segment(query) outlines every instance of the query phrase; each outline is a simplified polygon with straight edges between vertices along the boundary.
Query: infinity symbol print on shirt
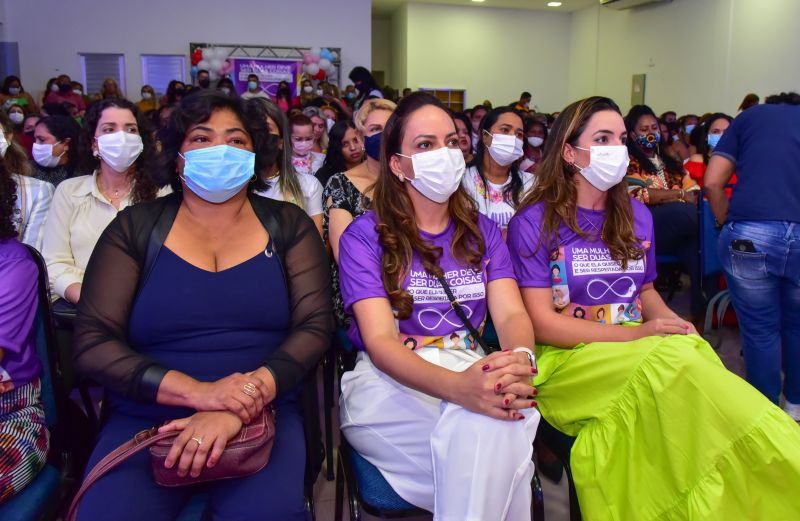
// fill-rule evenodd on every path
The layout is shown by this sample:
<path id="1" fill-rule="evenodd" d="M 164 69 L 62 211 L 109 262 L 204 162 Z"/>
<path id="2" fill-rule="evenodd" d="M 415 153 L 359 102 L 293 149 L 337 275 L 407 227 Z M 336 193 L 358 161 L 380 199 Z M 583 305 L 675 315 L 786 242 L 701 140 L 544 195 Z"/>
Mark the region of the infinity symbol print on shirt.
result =
<path id="1" fill-rule="evenodd" d="M 586 292 L 589 297 L 595 300 L 599 300 L 604 297 L 607 293 L 611 292 L 618 297 L 623 298 L 629 298 L 634 296 L 636 289 L 635 281 L 630 276 L 623 276 L 609 283 L 599 278 L 594 278 L 587 283 Z M 592 288 L 597 288 L 598 285 L 604 287 L 601 294 L 598 295 L 594 294 Z M 630 284 L 624 292 L 626 286 L 617 283 L 627 280 Z"/>
<path id="2" fill-rule="evenodd" d="M 418 312 L 417 317 L 419 324 L 427 330 L 431 331 L 435 330 L 444 323 L 457 327 L 462 327 L 464 326 L 451 307 L 445 313 L 441 313 L 437 308 L 425 308 Z M 469 320 L 474 312 L 467 304 L 461 304 L 461 308 L 465 310 L 465 314 Z M 434 325 L 430 326 L 425 323 L 429 320 L 424 318 L 426 316 L 430 316 L 431 314 L 438 319 Z M 450 320 L 448 317 L 451 313 L 454 320 Z"/>

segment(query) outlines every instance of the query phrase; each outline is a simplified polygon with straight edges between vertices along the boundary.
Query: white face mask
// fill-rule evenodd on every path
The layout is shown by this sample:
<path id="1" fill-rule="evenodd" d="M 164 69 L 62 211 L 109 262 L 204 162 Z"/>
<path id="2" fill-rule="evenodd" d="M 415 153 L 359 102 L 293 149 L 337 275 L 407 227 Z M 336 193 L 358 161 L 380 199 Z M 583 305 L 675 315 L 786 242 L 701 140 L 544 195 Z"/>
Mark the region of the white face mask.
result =
<path id="1" fill-rule="evenodd" d="M 16 124 L 20 124 L 24 122 L 25 117 L 23 113 L 17 112 L 13 112 L 8 114 L 11 121 Z"/>
<path id="2" fill-rule="evenodd" d="M 82 96 L 82 91 L 78 89 L 74 89 L 73 92 L 75 94 Z"/>
<path id="3" fill-rule="evenodd" d="M 626 175 L 629 163 L 628 148 L 624 145 L 617 146 L 591 146 L 589 150 L 590 154 L 590 164 L 586 167 L 582 168 L 576 164 L 580 170 L 581 175 L 591 184 L 599 190 L 605 192 L 612 188 L 621 182 Z M 586 148 L 578 147 L 574 147 L 583 150 L 587 150 Z"/>
<path id="4" fill-rule="evenodd" d="M 304 92 L 309 94 L 313 92 L 313 87 L 309 86 L 304 86 L 303 89 Z"/>
<path id="5" fill-rule="evenodd" d="M 57 166 L 62 157 L 66 151 L 65 149 L 60 156 L 53 156 L 53 150 L 54 144 L 46 144 L 34 143 L 32 147 L 32 154 L 36 163 L 45 168 L 51 168 Z"/>
<path id="6" fill-rule="evenodd" d="M 540 137 L 532 136 L 534 137 L 528 137 L 527 140 L 530 145 L 536 148 L 537 148 L 543 145 L 544 139 Z"/>
<path id="7" fill-rule="evenodd" d="M 522 140 L 513 135 L 499 134 L 489 134 L 489 131 L 484 130 L 485 133 L 491 135 L 492 139 L 492 144 L 488 148 L 490 156 L 501 166 L 505 166 L 509 165 L 518 159 L 523 155 L 523 144 Z"/>
<path id="8" fill-rule="evenodd" d="M 460 184 L 466 168 L 462 151 L 457 149 L 443 147 L 435 150 L 423 152 L 408 156 L 401 154 L 396 155 L 411 159 L 415 177 L 408 180 L 414 188 L 427 198 L 438 203 L 445 203 L 458 188 Z"/>
<path id="9" fill-rule="evenodd" d="M 96 138 L 98 149 L 98 154 L 102 160 L 116 172 L 121 173 L 125 173 L 136 160 L 143 151 L 143 143 L 140 135 L 122 131 L 119 131 L 114 133 L 102 135 Z"/>
<path id="10" fill-rule="evenodd" d="M 142 99 L 146 100 L 150 100 L 152 98 L 152 94 L 150 92 L 146 92 L 146 91 L 141 93 L 142 97 Z"/>

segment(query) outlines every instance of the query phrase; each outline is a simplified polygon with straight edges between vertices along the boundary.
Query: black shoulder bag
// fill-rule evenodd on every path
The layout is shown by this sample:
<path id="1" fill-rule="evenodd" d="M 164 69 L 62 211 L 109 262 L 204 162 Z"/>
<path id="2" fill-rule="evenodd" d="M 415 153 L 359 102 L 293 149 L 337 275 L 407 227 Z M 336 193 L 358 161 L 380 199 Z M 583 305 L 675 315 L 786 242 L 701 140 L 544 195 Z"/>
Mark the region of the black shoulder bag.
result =
<path id="1" fill-rule="evenodd" d="M 442 287 L 450 303 L 451 307 L 461 321 L 467 328 L 470 333 L 487 355 L 492 352 L 499 350 L 499 346 L 489 346 L 480 334 L 471 323 L 459 302 L 456 299 L 451 289 L 443 276 L 437 276 L 437 279 Z"/>

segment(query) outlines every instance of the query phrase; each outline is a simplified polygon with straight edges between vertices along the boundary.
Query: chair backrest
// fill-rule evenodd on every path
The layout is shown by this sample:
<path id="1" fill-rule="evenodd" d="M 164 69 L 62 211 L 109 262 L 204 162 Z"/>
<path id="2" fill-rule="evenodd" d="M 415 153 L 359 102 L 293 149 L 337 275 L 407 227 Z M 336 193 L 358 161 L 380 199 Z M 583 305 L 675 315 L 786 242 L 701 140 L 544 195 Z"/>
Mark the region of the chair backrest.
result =
<path id="1" fill-rule="evenodd" d="M 39 271 L 38 282 L 38 307 L 34 325 L 36 333 L 36 349 L 43 368 L 41 379 L 41 397 L 48 427 L 53 427 L 58 423 L 61 411 L 64 411 L 64 392 L 60 385 L 60 370 L 58 350 L 58 346 L 50 309 L 50 292 L 45 261 L 39 252 L 30 245 L 26 246 Z"/>

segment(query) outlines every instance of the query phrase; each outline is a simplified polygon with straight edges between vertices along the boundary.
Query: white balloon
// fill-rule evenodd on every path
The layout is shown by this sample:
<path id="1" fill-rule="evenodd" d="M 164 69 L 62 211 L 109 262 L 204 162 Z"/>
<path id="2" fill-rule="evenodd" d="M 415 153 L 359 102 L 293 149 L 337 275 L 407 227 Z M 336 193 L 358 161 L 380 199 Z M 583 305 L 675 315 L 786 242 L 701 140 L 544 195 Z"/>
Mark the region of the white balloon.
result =
<path id="1" fill-rule="evenodd" d="M 322 58 L 323 59 L 320 59 L 318 66 L 319 64 L 320 69 L 327 71 L 330 67 L 332 65 L 330 61 L 328 59 Z"/>
<path id="2" fill-rule="evenodd" d="M 320 67 L 319 64 L 313 63 L 311 64 L 307 64 L 306 67 L 306 73 L 312 76 L 316 75 L 320 71 Z"/>
<path id="3" fill-rule="evenodd" d="M 222 67 L 223 66 L 223 62 L 220 58 L 216 57 L 214 59 L 210 61 L 210 64 L 211 70 L 215 71 L 219 71 Z"/>
<path id="4" fill-rule="evenodd" d="M 204 60 L 212 60 L 215 56 L 215 50 L 212 48 L 204 48 L 202 52 L 202 53 Z"/>
<path id="5" fill-rule="evenodd" d="M 337 69 L 336 66 L 333 65 L 332 64 L 330 68 L 326 70 L 326 74 L 331 77 L 335 77 L 337 73 Z"/>
<path id="6" fill-rule="evenodd" d="M 205 59 L 202 59 L 197 65 L 198 69 L 201 70 L 208 70 L 211 66 L 209 61 Z"/>
<path id="7" fill-rule="evenodd" d="M 310 51 L 309 52 L 314 55 L 319 56 L 322 48 L 314 46 L 316 47 L 311 47 Z"/>

